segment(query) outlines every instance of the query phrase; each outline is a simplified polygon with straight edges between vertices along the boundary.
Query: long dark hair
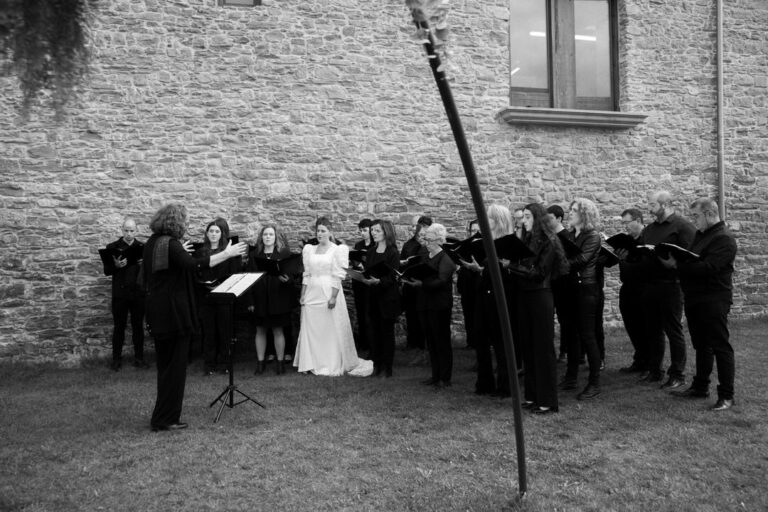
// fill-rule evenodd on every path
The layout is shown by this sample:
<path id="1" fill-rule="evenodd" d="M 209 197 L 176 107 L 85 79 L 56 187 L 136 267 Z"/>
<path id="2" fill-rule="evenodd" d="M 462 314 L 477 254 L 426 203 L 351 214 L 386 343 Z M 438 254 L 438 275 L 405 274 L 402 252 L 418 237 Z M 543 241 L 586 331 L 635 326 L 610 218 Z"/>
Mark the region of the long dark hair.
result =
<path id="1" fill-rule="evenodd" d="M 227 221 L 220 216 L 206 225 L 204 237 L 204 247 L 214 253 L 221 251 L 227 247 L 229 239 L 229 227 Z M 218 245 L 216 248 L 211 247 L 211 243 L 208 237 L 208 231 L 210 227 L 215 225 L 221 230 L 221 236 L 219 240 Z"/>
<path id="2" fill-rule="evenodd" d="M 527 210 L 531 212 L 534 220 L 531 232 L 526 232 L 524 240 L 530 245 L 540 245 L 548 242 L 552 244 L 555 252 L 555 264 L 552 272 L 554 277 L 559 277 L 568 273 L 568 260 L 562 245 L 554 230 L 554 216 L 548 213 L 545 207 L 538 203 L 532 203 L 524 206 L 523 211 Z"/>
<path id="3" fill-rule="evenodd" d="M 392 247 L 397 248 L 396 243 L 396 239 L 395 230 L 392 222 L 388 220 L 376 219 L 371 223 L 371 228 L 376 225 L 380 225 L 382 229 L 384 236 L 385 243 L 387 247 Z"/>

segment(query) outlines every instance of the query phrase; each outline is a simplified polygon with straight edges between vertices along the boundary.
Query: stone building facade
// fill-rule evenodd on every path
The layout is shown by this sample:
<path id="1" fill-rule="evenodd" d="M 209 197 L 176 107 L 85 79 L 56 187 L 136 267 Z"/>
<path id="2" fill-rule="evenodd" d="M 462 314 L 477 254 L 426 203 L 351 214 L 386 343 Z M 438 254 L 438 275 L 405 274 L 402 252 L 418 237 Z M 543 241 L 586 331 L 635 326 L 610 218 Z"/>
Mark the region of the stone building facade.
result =
<path id="1" fill-rule="evenodd" d="M 264 0 L 258 8 L 219 7 L 214 0 L 103 0 L 94 22 L 93 69 L 66 121 L 55 125 L 46 110 L 36 110 L 27 124 L 19 123 L 15 112 L 20 96 L 13 78 L 0 78 L 0 360 L 73 362 L 108 353 L 111 326 L 109 281 L 102 274 L 96 250 L 119 237 L 121 220 L 126 214 L 138 219 L 142 239 L 148 236 L 147 220 L 161 204 L 181 200 L 191 209 L 193 238 L 200 238 L 206 222 L 218 215 L 228 218 L 235 234 L 250 240 L 263 222 L 277 221 L 295 242 L 309 234 L 309 227 L 318 214 L 331 215 L 343 239 L 352 240 L 360 217 L 386 217 L 398 224 L 401 243 L 412 214 L 429 213 L 460 236 L 468 219 L 475 217 L 456 147 L 424 53 L 402 0 L 371 3 L 354 0 Z M 625 129 L 507 124 L 499 113 L 508 105 L 508 0 L 453 0 L 449 16 L 450 81 L 487 201 L 519 206 L 532 201 L 564 204 L 581 195 L 597 201 L 608 234 L 621 230 L 617 217 L 625 207 L 646 207 L 647 192 L 662 188 L 674 191 L 683 206 L 700 196 L 717 194 L 716 0 L 673 2 L 657 0 L 619 0 L 619 110 L 646 114 L 644 121 Z M 765 190 L 768 183 L 768 3 L 732 0 L 724 3 L 724 159 L 727 218 L 738 237 L 735 317 L 762 315 L 768 296 Z M 616 272 L 608 271 L 606 321 L 618 322 Z"/>

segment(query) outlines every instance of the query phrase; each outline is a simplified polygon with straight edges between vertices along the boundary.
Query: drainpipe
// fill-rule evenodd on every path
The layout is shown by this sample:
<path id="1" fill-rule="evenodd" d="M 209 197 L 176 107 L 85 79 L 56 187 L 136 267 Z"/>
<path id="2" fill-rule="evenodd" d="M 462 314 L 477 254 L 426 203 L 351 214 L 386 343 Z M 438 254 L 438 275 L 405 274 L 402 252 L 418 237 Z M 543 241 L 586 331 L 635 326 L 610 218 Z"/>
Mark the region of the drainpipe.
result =
<path id="1" fill-rule="evenodd" d="M 723 4 L 722 0 L 717 0 L 717 43 L 716 56 L 717 78 L 717 147 L 718 196 L 719 214 L 722 220 L 726 219 L 725 199 L 724 154 L 723 101 L 724 90 L 723 83 Z"/>

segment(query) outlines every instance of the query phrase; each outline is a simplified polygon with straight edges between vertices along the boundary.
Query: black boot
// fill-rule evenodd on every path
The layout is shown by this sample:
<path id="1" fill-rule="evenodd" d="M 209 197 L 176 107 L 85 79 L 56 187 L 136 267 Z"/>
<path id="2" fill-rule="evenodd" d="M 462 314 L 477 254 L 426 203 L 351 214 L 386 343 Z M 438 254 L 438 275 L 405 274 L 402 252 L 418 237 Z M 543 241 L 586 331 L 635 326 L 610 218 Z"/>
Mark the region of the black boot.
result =
<path id="1" fill-rule="evenodd" d="M 276 374 L 279 375 L 283 374 L 285 372 L 284 367 L 284 361 L 282 360 L 276 360 Z"/>
<path id="2" fill-rule="evenodd" d="M 257 366 L 255 371 L 255 375 L 260 375 L 264 373 L 265 367 L 265 363 L 262 359 L 257 362 Z"/>

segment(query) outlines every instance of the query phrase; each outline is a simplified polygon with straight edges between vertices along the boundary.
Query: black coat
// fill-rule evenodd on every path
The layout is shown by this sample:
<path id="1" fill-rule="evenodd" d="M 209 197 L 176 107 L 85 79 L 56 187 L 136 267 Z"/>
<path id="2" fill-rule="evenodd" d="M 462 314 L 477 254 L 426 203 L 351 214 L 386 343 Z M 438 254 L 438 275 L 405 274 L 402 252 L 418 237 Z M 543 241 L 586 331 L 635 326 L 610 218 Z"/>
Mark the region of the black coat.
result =
<path id="1" fill-rule="evenodd" d="M 209 268 L 210 257 L 196 259 L 187 253 L 177 239 L 171 238 L 169 242 L 168 268 L 154 272 L 153 254 L 159 235 L 152 235 L 146 243 L 144 250 L 144 279 L 146 291 L 145 312 L 147 323 L 153 335 L 162 337 L 199 331 L 195 293 L 195 275 L 197 271 Z"/>
<path id="2" fill-rule="evenodd" d="M 143 297 L 143 290 L 138 282 L 139 264 L 137 263 L 129 264 L 124 267 L 119 269 L 111 264 L 105 264 L 104 269 L 105 275 L 112 276 L 112 294 L 113 298 L 135 299 Z M 109 244 L 105 247 L 110 251 L 114 249 L 125 250 L 130 246 L 121 238 L 116 241 Z M 143 249 L 144 244 L 134 239 L 133 245 Z"/>
<path id="3" fill-rule="evenodd" d="M 722 220 L 703 232 L 697 232 L 690 249 L 701 257 L 697 260 L 693 260 L 685 262 L 678 262 L 678 271 L 686 303 L 692 303 L 716 299 L 732 302 L 732 277 L 737 246 L 735 239 Z"/>
<path id="4" fill-rule="evenodd" d="M 438 275 L 423 279 L 421 288 L 417 288 L 419 294 L 418 305 L 418 309 L 424 311 L 433 311 L 450 310 L 453 305 L 453 275 L 456 270 L 456 266 L 448 255 L 443 251 L 440 252 L 430 259 L 428 253 L 424 257 L 423 262 L 438 271 Z"/>

